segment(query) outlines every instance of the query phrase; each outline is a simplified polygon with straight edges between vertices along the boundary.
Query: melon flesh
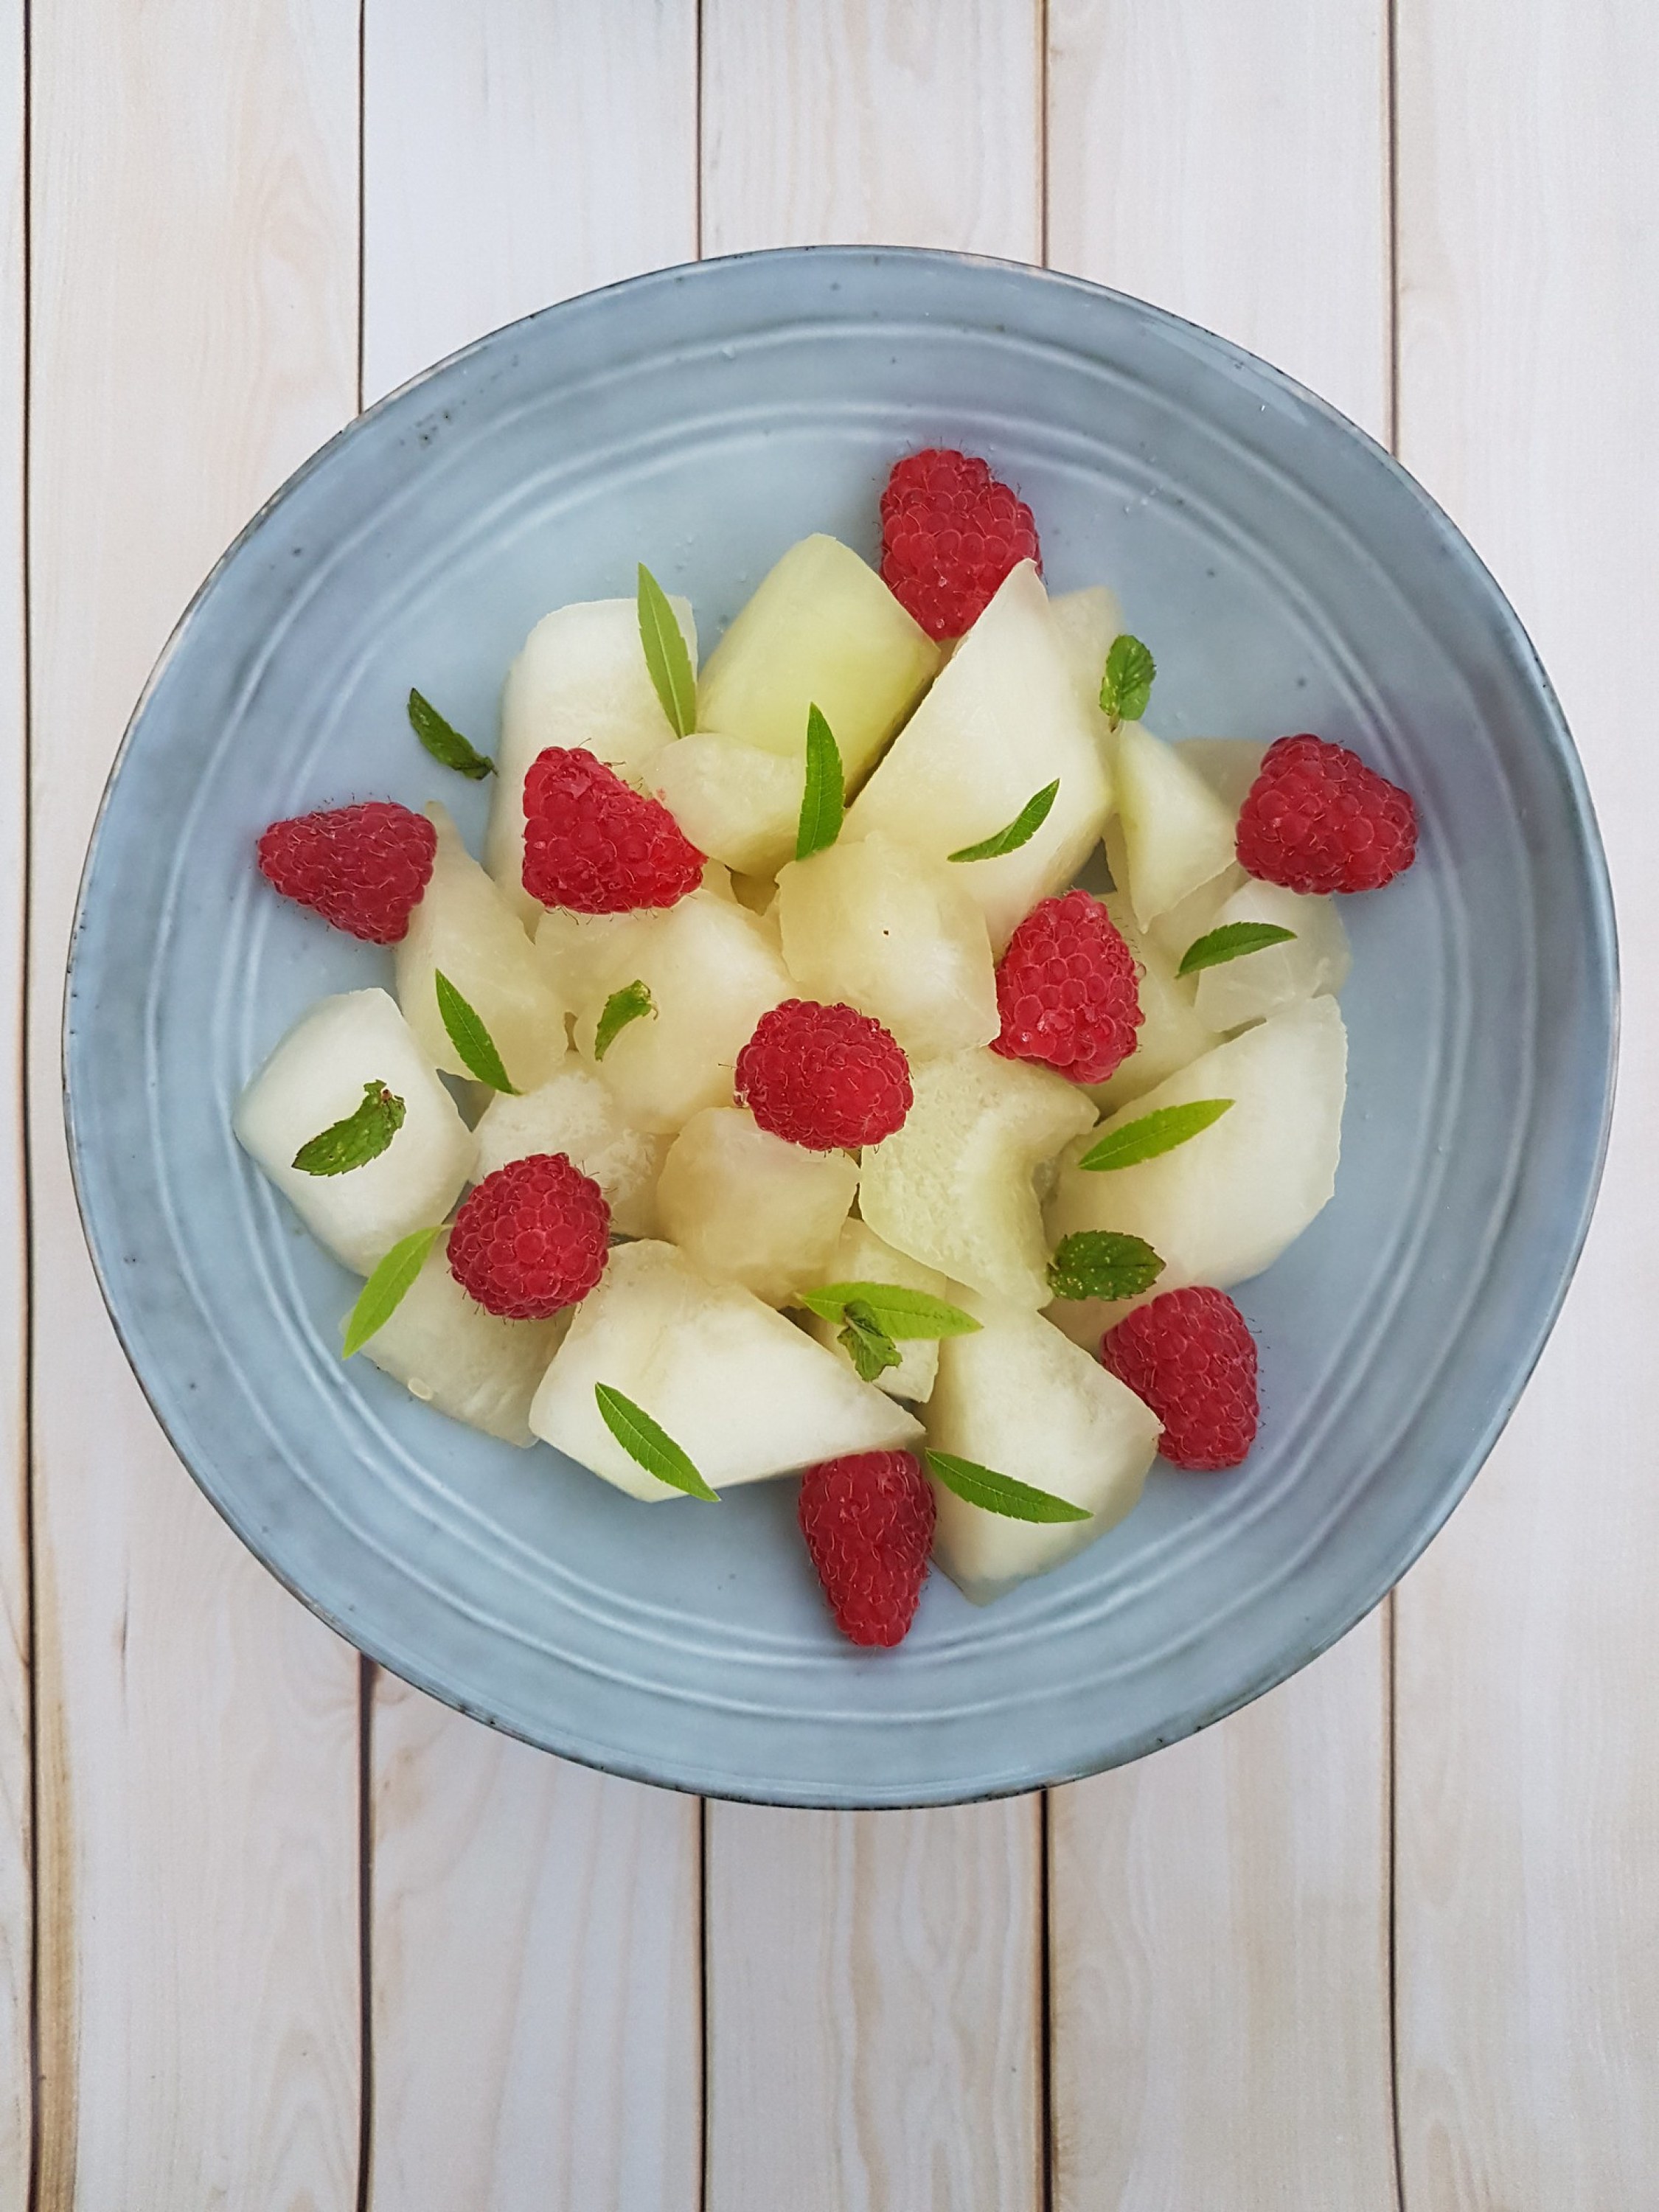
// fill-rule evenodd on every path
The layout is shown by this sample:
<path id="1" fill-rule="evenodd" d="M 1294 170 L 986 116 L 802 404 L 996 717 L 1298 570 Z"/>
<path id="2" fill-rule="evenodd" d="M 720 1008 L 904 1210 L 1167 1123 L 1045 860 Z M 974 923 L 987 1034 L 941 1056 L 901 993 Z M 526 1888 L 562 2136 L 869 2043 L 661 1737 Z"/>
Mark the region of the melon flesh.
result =
<path id="1" fill-rule="evenodd" d="M 1115 594 L 1105 586 L 1097 585 L 1050 597 L 1050 605 L 1083 703 L 1097 720 L 1097 733 L 1105 738 L 1109 727 L 1098 703 L 1109 647 L 1123 629 L 1121 609 Z"/>
<path id="2" fill-rule="evenodd" d="M 805 782 L 804 756 L 791 758 L 709 731 L 688 736 L 665 748 L 650 763 L 649 783 L 692 843 L 741 875 L 771 877 L 795 850 Z"/>
<path id="3" fill-rule="evenodd" d="M 1292 938 L 1198 973 L 1195 1006 L 1201 1018 L 1218 1032 L 1235 1030 L 1305 998 L 1340 992 L 1352 960 L 1346 931 L 1332 897 L 1304 896 L 1269 883 L 1250 880 L 1220 905 L 1209 927 L 1218 928 L 1242 922 L 1267 923 L 1294 931 Z"/>
<path id="4" fill-rule="evenodd" d="M 672 1245 L 643 1242 L 614 1249 L 604 1279 L 582 1303 L 533 1400 L 529 1423 L 537 1434 L 630 1496 L 653 1501 L 679 1494 L 643 1469 L 615 1442 L 597 1409 L 595 1385 L 606 1382 L 643 1408 L 688 1455 L 709 1485 L 719 1492 L 846 1454 L 911 1447 L 921 1435 L 920 1425 L 896 1401 L 859 1379 L 850 1369 L 740 1285 L 702 1278 Z"/>
<path id="5" fill-rule="evenodd" d="M 592 1066 L 571 1050 L 553 1075 L 536 1090 L 518 1096 L 495 1095 L 477 1126 L 478 1153 L 474 1176 L 477 1181 L 512 1161 L 534 1154 L 562 1154 L 599 1185 L 610 1207 L 612 1232 L 634 1237 L 658 1235 L 657 1184 L 670 1139 L 635 1127 Z"/>
<path id="6" fill-rule="evenodd" d="M 693 1115 L 668 1149 L 657 1192 L 662 1231 L 704 1275 L 738 1281 L 769 1304 L 782 1305 L 802 1287 L 825 1279 L 823 1271 L 851 1206 L 860 1178 L 857 1163 L 845 1152 L 811 1152 L 760 1128 L 746 1109 L 716 1106 Z"/>
<path id="7" fill-rule="evenodd" d="M 489 1314 L 463 1291 L 448 1269 L 447 1234 L 436 1240 L 417 1277 L 387 1322 L 362 1346 L 362 1356 L 441 1413 L 509 1443 L 527 1448 L 536 1441 L 527 1421 L 532 1399 L 569 1322 L 570 1310 L 544 1322 L 507 1321 Z"/>
<path id="8" fill-rule="evenodd" d="M 1032 562 L 1017 565 L 965 637 L 850 810 L 845 834 L 857 839 L 876 832 L 935 861 L 994 835 L 1012 821 L 1037 791 L 1057 779 L 1060 787 L 1052 810 L 1033 838 L 1011 854 L 956 866 L 986 919 L 994 952 L 1000 956 L 1017 924 L 1039 900 L 1068 884 L 1101 836 L 1112 803 L 1110 776 L 1051 606 Z"/>
<path id="9" fill-rule="evenodd" d="M 1109 917 L 1127 943 L 1138 967 L 1138 994 L 1143 1018 L 1133 1051 L 1104 1082 L 1086 1087 L 1102 1112 L 1109 1112 L 1146 1092 L 1219 1042 L 1219 1033 L 1206 1025 L 1197 1008 L 1197 978 L 1177 976 L 1176 963 L 1152 934 L 1140 933 L 1125 893 L 1114 890 L 1103 900 Z"/>
<path id="10" fill-rule="evenodd" d="M 1024 1579 L 1063 1564 L 1126 1516 L 1138 1502 L 1160 1437 L 1160 1421 L 1121 1382 L 1042 1316 L 967 1294 L 959 1301 L 982 1322 L 978 1333 L 944 1340 L 939 1348 L 939 1375 L 924 1414 L 928 1447 L 993 1469 L 1089 1510 L 1089 1521 L 1035 1524 L 989 1512 L 934 1482 L 938 1510 L 935 1560 L 972 1601 L 988 1603 Z"/>
<path id="11" fill-rule="evenodd" d="M 241 1094 L 233 1121 L 237 1139 L 294 1207 L 315 1237 L 349 1267 L 366 1277 L 392 1245 L 416 1230 L 441 1224 L 470 1176 L 477 1144 L 390 994 L 371 988 L 324 999 L 295 1024 Z M 317 1177 L 294 1169 L 292 1161 L 301 1146 L 359 1109 L 369 1082 L 382 1083 L 405 1103 L 405 1121 L 378 1158 L 343 1173 Z"/>
<path id="12" fill-rule="evenodd" d="M 856 1282 L 895 1285 L 960 1305 L 962 1297 L 947 1278 L 884 1243 L 861 1219 L 853 1218 L 845 1223 L 836 1247 L 815 1279 L 817 1285 Z M 933 1391 L 938 1364 L 939 1342 L 932 1339 L 905 1339 L 896 1343 L 900 1362 L 876 1377 L 876 1386 L 893 1396 L 914 1403 L 925 1403 Z M 838 1342 L 842 1323 L 802 1309 L 800 1318 L 808 1333 L 851 1367 L 850 1356 Z"/>
<path id="13" fill-rule="evenodd" d="M 1138 723 L 1125 722 L 1116 732 L 1114 757 L 1117 799 L 1127 867 L 1126 890 L 1142 929 L 1234 864 L 1235 811 L 1227 806 L 1176 747 L 1164 744 Z"/>
<path id="14" fill-rule="evenodd" d="M 1200 738 L 1177 741 L 1174 748 L 1180 760 L 1194 769 L 1236 818 L 1243 800 L 1260 770 L 1267 746 L 1259 741 L 1233 738 Z"/>

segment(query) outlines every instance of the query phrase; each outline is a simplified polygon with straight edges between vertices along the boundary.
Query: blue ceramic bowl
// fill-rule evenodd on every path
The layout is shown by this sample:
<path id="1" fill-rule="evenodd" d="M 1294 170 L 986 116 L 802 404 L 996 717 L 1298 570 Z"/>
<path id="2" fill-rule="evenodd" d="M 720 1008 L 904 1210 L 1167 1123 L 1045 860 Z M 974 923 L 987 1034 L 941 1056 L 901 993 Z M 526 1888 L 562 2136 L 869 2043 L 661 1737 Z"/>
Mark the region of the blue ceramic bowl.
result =
<path id="1" fill-rule="evenodd" d="M 370 411 L 305 467 L 231 548 L 181 623 L 129 729 L 88 861 L 65 1023 L 70 1129 L 84 1220 L 107 1300 L 133 1365 L 181 1457 L 235 1530 L 287 1585 L 378 1662 L 465 1711 L 567 1755 L 637 1778 L 739 1797 L 833 1807 L 961 1800 L 1098 1771 L 1197 1729 L 1297 1669 L 1373 1607 L 1425 1544 L 1481 1464 L 1540 1349 L 1582 1243 L 1603 1150 L 1615 1036 L 1615 946 L 1604 866 L 1577 755 L 1527 636 L 1469 546 L 1404 472 L 1334 410 L 1235 347 L 1129 299 L 1030 270 L 940 255 L 820 248 L 671 270 L 557 307 L 487 338 Z M 1352 745 L 1416 794 L 1424 827 L 1419 865 L 1383 895 L 1350 901 L 1352 1082 L 1336 1200 L 1285 1258 L 1239 1295 L 1263 1350 L 1263 1436 L 1246 1468 L 1223 1479 L 1157 1471 L 1139 1510 L 1067 1567 L 979 1612 L 935 1576 L 901 1650 L 860 1656 L 834 1633 L 794 1530 L 793 1483 L 644 1510 L 544 1448 L 524 1454 L 445 1421 L 337 1343 L 356 1285 L 309 1241 L 231 1138 L 237 1091 L 299 1011 L 319 994 L 386 979 L 389 962 L 270 895 L 251 865 L 254 835 L 269 818 L 368 795 L 442 799 L 477 832 L 488 796 L 435 767 L 411 740 L 403 708 L 411 682 L 487 740 L 503 672 L 534 619 L 562 601 L 631 592 L 637 560 L 692 599 L 708 641 L 792 540 L 825 529 L 874 552 L 877 492 L 895 455 L 928 442 L 981 452 L 1034 506 L 1052 586 L 1109 580 L 1160 661 L 1155 725 L 1168 735 L 1316 731 Z"/>

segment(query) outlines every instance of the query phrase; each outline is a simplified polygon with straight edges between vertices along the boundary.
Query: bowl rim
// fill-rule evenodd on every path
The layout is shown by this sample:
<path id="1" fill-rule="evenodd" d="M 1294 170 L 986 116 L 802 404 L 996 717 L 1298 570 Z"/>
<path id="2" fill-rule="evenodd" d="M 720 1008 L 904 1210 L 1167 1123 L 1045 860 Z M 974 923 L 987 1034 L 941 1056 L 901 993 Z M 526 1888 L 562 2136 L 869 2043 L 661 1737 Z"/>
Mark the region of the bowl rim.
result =
<path id="1" fill-rule="evenodd" d="M 487 331 L 421 369 L 352 416 L 310 454 L 259 505 L 208 570 L 168 634 L 131 709 L 99 795 L 75 896 L 60 1011 L 59 1068 L 71 1189 L 97 1285 L 124 1356 L 169 1447 L 231 1531 L 273 1578 L 362 1656 L 466 1717 L 575 1765 L 679 1793 L 788 1808 L 897 1811 L 1000 1800 L 1086 1778 L 1204 1731 L 1286 1681 L 1347 1636 L 1403 1580 L 1462 1501 L 1500 1438 L 1535 1370 L 1577 1271 L 1601 1189 L 1616 1101 L 1621 1016 L 1620 961 L 1615 906 L 1603 840 L 1581 756 L 1535 643 L 1495 575 L 1459 526 L 1391 450 L 1329 401 L 1237 341 L 1128 292 L 1040 264 L 945 248 L 835 243 L 768 247 L 668 264 L 558 300 Z M 1457 1469 L 1419 1518 L 1400 1556 L 1311 1633 L 1175 1730 L 1117 1758 L 963 1790 L 949 1786 L 908 1796 L 806 1787 L 780 1792 L 727 1786 L 551 1743 L 517 1728 L 402 1657 L 391 1658 L 362 1625 L 349 1623 L 283 1571 L 198 1471 L 141 1366 L 88 1205 L 71 1073 L 71 1013 L 88 902 L 112 798 L 149 703 L 222 576 L 260 530 L 336 453 L 410 394 L 520 331 L 615 296 L 711 280 L 733 268 L 788 263 L 862 268 L 890 262 L 977 270 L 1101 301 L 1224 356 L 1225 365 L 1262 379 L 1360 447 L 1456 550 L 1507 635 L 1537 699 L 1578 834 L 1589 926 L 1587 949 L 1603 1035 L 1598 1128 L 1579 1203 L 1565 1237 L 1559 1276 L 1513 1362 L 1510 1379 Z"/>

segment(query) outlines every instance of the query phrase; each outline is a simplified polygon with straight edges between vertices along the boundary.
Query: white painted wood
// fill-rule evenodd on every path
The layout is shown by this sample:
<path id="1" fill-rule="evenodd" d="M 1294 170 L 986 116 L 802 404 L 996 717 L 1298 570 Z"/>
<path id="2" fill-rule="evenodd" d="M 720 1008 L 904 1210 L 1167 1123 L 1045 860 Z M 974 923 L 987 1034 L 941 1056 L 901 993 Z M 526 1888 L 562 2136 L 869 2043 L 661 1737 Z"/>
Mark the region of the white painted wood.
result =
<path id="1" fill-rule="evenodd" d="M 365 399 L 371 401 L 459 345 L 556 299 L 696 256 L 696 0 L 365 0 Z"/>
<path id="2" fill-rule="evenodd" d="M 701 2160 L 700 1855 L 696 1802 L 592 1775 L 490 1732 L 381 1676 L 374 1703 L 374 2078 L 372 2203 L 390 2212 L 451 2212 L 458 2205 L 678 2211 L 696 2201 Z M 365 398 L 370 401 L 439 355 L 550 300 L 696 253 L 695 0 L 563 0 L 556 8 L 495 0 L 459 9 L 437 0 L 368 0 L 365 46 Z"/>
<path id="3" fill-rule="evenodd" d="M 709 1803 L 708 1915 L 709 2015 L 708 2212 L 875 2212 L 927 2205 L 945 2212 L 1033 2212 L 1042 2202 L 1040 1981 L 1036 1953 L 1040 1800 L 1027 1796 L 990 1806 L 905 1814 L 823 1814 Z"/>
<path id="4" fill-rule="evenodd" d="M 356 1659 L 255 1565 L 167 1451 L 118 1349 L 93 1282 L 69 1184 L 58 1081 L 61 989 L 71 906 L 98 793 L 134 697 L 191 590 L 249 512 L 352 408 L 356 350 L 356 9 L 345 0 L 94 1 L 33 11 L 33 398 L 30 439 L 33 841 L 29 1025 L 34 1279 L 35 1594 L 39 1660 L 40 2205 L 343 2209 L 354 2200 L 358 2126 Z"/>
<path id="5" fill-rule="evenodd" d="M 1400 2109 L 1407 2197 L 1414 2212 L 1592 2212 L 1651 2202 L 1659 2170 L 1659 1669 L 1654 1594 L 1659 1512 L 1651 1441 L 1659 1415 L 1653 1129 L 1659 1113 L 1659 1017 L 1651 978 L 1659 917 L 1653 862 L 1656 811 L 1649 732 L 1659 471 L 1659 154 L 1651 89 L 1659 78 L 1659 18 L 1640 0 L 1586 9 L 1563 0 L 1462 0 L 1454 8 L 1401 0 L 1399 46 L 1402 456 L 1465 526 L 1513 597 L 1557 684 L 1588 766 L 1613 869 L 1627 965 L 1619 1115 L 1596 1227 L 1563 1321 L 1504 1443 L 1399 1598 Z"/>
<path id="6" fill-rule="evenodd" d="M 0 1467 L 0 2212 L 21 2212 L 27 2201 L 30 2166 L 31 1851 L 27 1619 L 27 1249 L 21 1047 L 23 1011 L 24 858 L 27 793 L 23 475 L 25 354 L 24 32 L 22 6 L 14 0 L 0 12 L 0 1019 L 8 1049 L 0 1083 L 0 1435 L 6 1441 Z"/>
<path id="7" fill-rule="evenodd" d="M 1374 2212 L 1394 2202 L 1388 1965 L 1387 1674 L 1381 1613 L 1314 1667 L 1243 1715 L 1139 1765 L 1053 1795 L 1050 1926 L 1054 2192 L 1060 2212 L 1273 2205 L 1297 2212 Z M 1054 264 L 1152 299 L 1263 353 L 1385 435 L 1389 351 L 1385 17 L 1376 0 L 1050 0 L 1048 228 Z"/>

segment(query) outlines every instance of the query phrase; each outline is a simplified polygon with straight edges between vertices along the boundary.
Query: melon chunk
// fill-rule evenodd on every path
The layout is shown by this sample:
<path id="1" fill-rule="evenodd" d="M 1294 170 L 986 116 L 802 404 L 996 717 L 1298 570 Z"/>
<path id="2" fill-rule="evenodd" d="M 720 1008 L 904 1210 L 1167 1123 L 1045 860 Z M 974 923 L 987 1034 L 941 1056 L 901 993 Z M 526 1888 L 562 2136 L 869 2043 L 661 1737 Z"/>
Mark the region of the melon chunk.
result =
<path id="1" fill-rule="evenodd" d="M 1200 1017 L 1218 1032 L 1236 1029 L 1303 999 L 1340 991 L 1352 960 L 1346 931 L 1332 897 L 1304 896 L 1267 882 L 1249 880 L 1220 906 L 1208 926 L 1215 929 L 1242 922 L 1267 923 L 1292 930 L 1295 937 L 1198 973 L 1195 1006 Z"/>
<path id="2" fill-rule="evenodd" d="M 476 1127 L 478 1151 L 475 1173 L 477 1181 L 514 1160 L 538 1153 L 562 1154 L 599 1186 L 610 1206 L 611 1231 L 623 1236 L 649 1237 L 658 1234 L 657 1184 L 670 1139 L 635 1127 L 593 1066 L 571 1050 L 551 1077 L 535 1090 L 519 1096 L 495 1095 Z"/>
<path id="3" fill-rule="evenodd" d="M 437 1239 L 416 1279 L 386 1323 L 362 1346 L 362 1356 L 441 1413 L 509 1443 L 527 1448 L 536 1441 L 527 1421 L 532 1399 L 569 1322 L 570 1310 L 540 1322 L 504 1320 L 489 1314 L 463 1291 L 448 1269 L 447 1234 Z"/>
<path id="4" fill-rule="evenodd" d="M 830 722 L 840 750 L 849 789 L 856 787 L 921 695 L 939 665 L 940 653 L 877 574 L 854 551 L 821 533 L 798 542 L 779 560 L 731 624 L 710 657 L 699 686 L 699 726 L 793 761 L 804 758 L 808 708 L 815 703 Z"/>
<path id="5" fill-rule="evenodd" d="M 391 995 L 378 988 L 325 998 L 295 1022 L 241 1094 L 233 1119 L 235 1135 L 323 1245 L 357 1273 L 367 1276 L 391 1246 L 416 1230 L 441 1223 L 469 1176 L 477 1144 Z M 358 1109 L 370 1082 L 382 1083 L 405 1103 L 405 1118 L 385 1152 L 362 1165 L 341 1174 L 316 1177 L 293 1168 L 292 1160 L 302 1145 Z"/>
<path id="6" fill-rule="evenodd" d="M 652 790 L 667 807 L 690 842 L 742 875 L 771 877 L 794 853 L 804 789 L 804 756 L 787 757 L 712 732 L 699 732 L 665 747 L 651 763 L 648 775 Z"/>
<path id="7" fill-rule="evenodd" d="M 422 1049 L 440 1071 L 460 1077 L 470 1073 L 448 1037 L 437 1004 L 434 975 L 441 970 L 476 1011 L 489 1031 L 511 1080 L 522 1091 L 541 1083 L 560 1062 L 567 1048 L 565 1006 L 514 908 L 484 869 L 470 856 L 447 810 L 434 803 L 426 810 L 437 829 L 438 841 L 432 877 L 393 955 L 396 987 L 400 1006 Z"/>
<path id="8" fill-rule="evenodd" d="M 914 1104 L 902 1129 L 864 1152 L 860 1206 L 864 1219 L 885 1242 L 955 1279 L 1018 1305 L 1037 1308 L 1049 1301 L 1046 1269 L 1048 1255 L 1032 1172 L 1095 1121 L 1088 1096 L 1056 1074 L 979 1048 L 913 1068 Z"/>
<path id="9" fill-rule="evenodd" d="M 661 706 L 645 660 L 635 598 L 566 605 L 538 622 L 507 673 L 502 693 L 500 738 L 485 852 L 486 866 L 522 919 L 532 922 L 542 909 L 523 889 L 524 782 L 528 769 L 541 752 L 552 746 L 587 750 L 627 781 L 642 787 L 647 764 L 677 735 Z M 669 602 L 685 639 L 695 671 L 697 656 L 696 628 L 689 600 L 673 596 Z"/>
<path id="10" fill-rule="evenodd" d="M 992 1040 L 1000 1030 L 994 966 L 984 917 L 963 880 L 964 868 L 928 859 L 874 833 L 861 841 L 843 840 L 805 860 L 790 862 L 779 877 L 778 916 L 785 963 L 805 994 L 826 1002 L 848 1002 L 885 1024 L 912 1060 L 941 1057 Z"/>
<path id="11" fill-rule="evenodd" d="M 1174 750 L 1183 763 L 1195 770 L 1236 818 L 1243 800 L 1258 774 L 1267 747 L 1262 743 L 1250 739 L 1200 738 L 1176 741 Z"/>
<path id="12" fill-rule="evenodd" d="M 1098 705 L 1107 656 L 1113 641 L 1123 631 L 1121 608 L 1115 592 L 1098 584 L 1051 597 L 1050 605 L 1082 702 L 1099 720 L 1098 729 L 1103 735 L 1109 727 Z"/>
<path id="13" fill-rule="evenodd" d="M 860 1218 L 845 1223 L 836 1248 L 814 1280 L 816 1285 L 855 1282 L 889 1284 L 922 1292 L 951 1304 L 961 1304 L 960 1296 L 946 1277 L 887 1244 Z M 896 1343 L 900 1362 L 875 1378 L 876 1386 L 893 1396 L 914 1403 L 925 1403 L 933 1390 L 938 1365 L 939 1341 L 930 1339 L 907 1339 Z M 838 1341 L 842 1323 L 803 1310 L 801 1318 L 809 1333 L 851 1367 L 850 1356 Z"/>
<path id="14" fill-rule="evenodd" d="M 1127 863 L 1127 890 L 1142 929 L 1234 863 L 1235 811 L 1227 806 L 1180 752 L 1136 723 L 1126 722 L 1116 732 L 1114 757 L 1117 795 Z"/>
<path id="15" fill-rule="evenodd" d="M 1346 1088 L 1346 1038 L 1335 1000 L 1322 997 L 1300 1002 L 1206 1053 L 1069 1147 L 1046 1213 L 1051 1243 L 1081 1230 L 1120 1230 L 1145 1238 L 1166 1263 L 1157 1292 L 1198 1283 L 1225 1288 L 1261 1273 L 1307 1228 L 1333 1194 Z M 1099 1136 L 1157 1108 L 1210 1098 L 1232 1098 L 1233 1107 L 1207 1129 L 1167 1154 L 1103 1174 L 1079 1169 L 1074 1162 Z M 1054 1319 L 1080 1341 L 1096 1341 L 1122 1310 L 1065 1301 L 1054 1308 Z"/>
<path id="16" fill-rule="evenodd" d="M 536 1433 L 629 1495 L 649 1501 L 678 1494 L 641 1468 L 613 1439 L 597 1410 L 595 1385 L 606 1382 L 640 1406 L 686 1451 L 706 1480 L 719 1492 L 845 1454 L 910 1447 L 921 1433 L 913 1416 L 739 1285 L 704 1279 L 671 1245 L 643 1242 L 616 1248 L 600 1284 L 584 1300 L 533 1401 L 529 1420 Z"/>
<path id="17" fill-rule="evenodd" d="M 715 1106 L 695 1114 L 673 1141 L 664 1164 L 657 1194 L 663 1234 L 680 1248 L 691 1265 L 708 1276 L 738 1280 L 769 1304 L 784 1305 L 793 1291 L 825 1279 L 823 1271 L 853 1203 L 860 1176 L 857 1164 L 846 1152 L 811 1152 L 760 1128 L 746 1109 Z"/>
<path id="18" fill-rule="evenodd" d="M 1138 1502 L 1159 1442 L 1159 1419 L 1124 1385 L 1042 1316 L 969 1294 L 960 1301 L 982 1324 L 978 1333 L 947 1339 L 939 1346 L 939 1374 L 924 1415 L 928 1445 L 1040 1488 L 1090 1510 L 1088 1521 L 1037 1524 L 1001 1516 L 965 1501 L 935 1480 L 938 1515 L 933 1557 L 970 1601 L 988 1603 L 1022 1580 L 1060 1565 L 1124 1517 Z"/>
<path id="19" fill-rule="evenodd" d="M 876 832 L 939 862 L 1006 827 L 1037 791 L 1057 779 L 1060 788 L 1046 822 L 1024 846 L 994 859 L 954 864 L 986 918 L 994 953 L 1000 955 L 1018 923 L 1040 899 L 1069 883 L 1101 836 L 1111 805 L 1111 780 L 1062 637 L 1035 567 L 1029 561 L 1016 566 L 963 640 L 850 811 L 846 834 L 858 839 Z"/>
<path id="20" fill-rule="evenodd" d="M 1220 1041 L 1219 1033 L 1206 1025 L 1196 1007 L 1197 978 L 1179 978 L 1176 962 L 1152 934 L 1140 933 L 1125 893 L 1115 890 L 1103 899 L 1109 915 L 1127 945 L 1139 969 L 1138 994 L 1143 1018 L 1133 1051 L 1103 1083 L 1087 1087 L 1102 1111 L 1108 1112 L 1146 1091 Z"/>

